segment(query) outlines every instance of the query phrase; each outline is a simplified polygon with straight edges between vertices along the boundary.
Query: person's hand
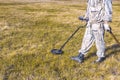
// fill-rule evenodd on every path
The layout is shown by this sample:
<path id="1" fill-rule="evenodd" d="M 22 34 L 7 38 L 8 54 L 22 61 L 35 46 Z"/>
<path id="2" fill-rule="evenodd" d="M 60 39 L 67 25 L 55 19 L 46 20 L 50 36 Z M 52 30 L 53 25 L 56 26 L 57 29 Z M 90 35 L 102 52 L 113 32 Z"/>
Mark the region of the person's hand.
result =
<path id="1" fill-rule="evenodd" d="M 111 27 L 108 25 L 110 24 L 104 23 L 104 27 L 105 31 L 111 32 Z"/>
<path id="2" fill-rule="evenodd" d="M 81 17 L 80 15 L 79 20 L 86 21 L 87 21 L 88 23 L 89 19 L 82 16 Z"/>
<path id="3" fill-rule="evenodd" d="M 82 21 L 85 19 L 81 16 L 80 15 L 79 20 L 83 20 Z"/>

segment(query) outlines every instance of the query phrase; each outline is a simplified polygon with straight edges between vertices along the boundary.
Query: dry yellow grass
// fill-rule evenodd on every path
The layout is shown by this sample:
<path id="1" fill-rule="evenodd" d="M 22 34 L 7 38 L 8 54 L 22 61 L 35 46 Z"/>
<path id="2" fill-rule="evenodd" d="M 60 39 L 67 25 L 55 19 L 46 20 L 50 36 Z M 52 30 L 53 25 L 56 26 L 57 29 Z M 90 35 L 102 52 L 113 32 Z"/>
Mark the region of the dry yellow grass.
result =
<path id="1" fill-rule="evenodd" d="M 0 80 L 119 80 L 120 78 L 120 54 L 119 56 L 120 51 L 120 47 L 116 45 L 116 43 L 109 33 L 105 33 L 106 49 L 106 60 L 100 64 L 95 64 L 91 63 L 98 57 L 95 55 L 96 49 L 94 45 L 86 57 L 85 62 L 81 64 L 78 63 L 71 60 L 70 57 L 78 54 L 78 50 L 80 47 L 85 28 L 81 28 L 79 32 L 71 39 L 69 43 L 65 46 L 63 55 L 52 55 L 49 51 L 53 48 L 59 48 L 75 29 L 79 26 L 81 26 L 85 24 L 85 22 L 82 22 L 78 20 L 78 16 L 84 15 L 86 7 L 84 2 L 82 3 L 77 3 L 73 1 L 65 2 L 67 1 L 59 1 L 55 2 L 56 1 L 48 3 L 43 2 L 39 3 L 5 3 L 1 2 L 0 5 Z M 120 3 L 113 2 L 113 20 L 110 24 L 115 35 L 120 42 L 120 32 L 119 34 L 120 26 Z"/>

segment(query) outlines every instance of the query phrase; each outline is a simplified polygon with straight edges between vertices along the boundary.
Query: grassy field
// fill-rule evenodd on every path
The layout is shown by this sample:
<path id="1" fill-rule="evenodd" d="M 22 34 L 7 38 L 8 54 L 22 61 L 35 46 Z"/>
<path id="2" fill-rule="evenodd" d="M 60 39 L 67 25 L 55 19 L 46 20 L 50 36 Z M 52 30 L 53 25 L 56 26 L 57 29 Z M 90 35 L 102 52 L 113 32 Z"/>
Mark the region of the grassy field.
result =
<path id="1" fill-rule="evenodd" d="M 65 1 L 60 1 L 58 2 L 53 2 L 45 3 L 47 2 L 35 3 L 5 3 L 0 2 L 0 80 L 120 80 L 120 48 L 110 34 L 106 32 L 105 36 L 106 48 L 106 57 L 107 57 L 105 61 L 99 64 L 93 64 L 92 62 L 97 59 L 97 57 L 95 53 L 96 51 L 95 45 L 93 46 L 89 52 L 85 57 L 86 58 L 84 62 L 85 63 L 80 64 L 71 60 L 70 57 L 78 54 L 78 51 L 81 45 L 81 43 L 85 28 L 81 28 L 76 34 L 69 42 L 64 48 L 64 54 L 62 55 L 54 55 L 50 53 L 50 50 L 54 48 L 59 48 L 70 35 L 78 26 L 82 26 L 86 24 L 85 23 L 78 20 L 78 16 L 84 15 L 86 7 L 86 3 L 76 3 L 73 1 L 63 2 Z M 110 24 L 115 35 L 120 42 L 120 31 L 119 33 L 120 27 L 120 3 L 117 2 L 113 2 L 113 20 Z"/>

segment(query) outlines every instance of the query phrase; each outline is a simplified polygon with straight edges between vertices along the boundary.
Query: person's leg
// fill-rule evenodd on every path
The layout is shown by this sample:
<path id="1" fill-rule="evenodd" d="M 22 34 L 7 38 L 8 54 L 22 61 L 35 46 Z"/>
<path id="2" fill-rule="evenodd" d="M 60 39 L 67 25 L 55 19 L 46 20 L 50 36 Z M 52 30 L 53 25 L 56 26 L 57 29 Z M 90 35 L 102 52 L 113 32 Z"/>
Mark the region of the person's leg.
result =
<path id="1" fill-rule="evenodd" d="M 95 38 L 92 31 L 90 27 L 88 27 L 85 32 L 82 42 L 81 49 L 80 47 L 79 53 L 81 53 L 85 55 L 89 50 L 93 44 L 95 40 Z"/>
<path id="2" fill-rule="evenodd" d="M 94 24 L 92 27 L 93 32 L 95 39 L 96 46 L 97 50 L 97 53 L 96 53 L 98 57 L 98 59 L 94 62 L 102 62 L 105 58 L 105 48 L 104 35 L 104 31 L 103 24 Z"/>
<path id="3" fill-rule="evenodd" d="M 81 63 L 82 61 L 83 63 L 84 57 L 84 56 L 88 51 L 91 47 L 93 43 L 95 40 L 93 33 L 92 33 L 90 25 L 87 25 L 87 26 L 83 39 L 81 49 L 79 51 L 79 55 L 77 56 L 72 57 L 71 59 Z"/>

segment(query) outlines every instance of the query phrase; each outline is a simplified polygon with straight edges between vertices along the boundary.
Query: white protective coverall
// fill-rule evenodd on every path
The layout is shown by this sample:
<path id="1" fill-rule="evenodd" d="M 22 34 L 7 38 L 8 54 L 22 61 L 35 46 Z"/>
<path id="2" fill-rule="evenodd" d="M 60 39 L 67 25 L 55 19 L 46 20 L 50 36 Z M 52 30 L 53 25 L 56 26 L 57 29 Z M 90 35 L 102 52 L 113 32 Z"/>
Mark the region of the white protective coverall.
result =
<path id="1" fill-rule="evenodd" d="M 87 5 L 87 10 L 85 16 L 85 18 L 88 18 L 89 20 L 87 24 L 85 33 L 83 39 L 81 49 L 80 48 L 79 53 L 81 53 L 85 55 L 91 47 L 94 42 L 95 42 L 97 50 L 97 53 L 96 53 L 98 57 L 105 57 L 105 53 L 104 55 L 105 49 L 104 34 L 105 30 L 104 25 L 104 21 L 107 21 L 108 22 L 112 20 L 112 0 L 88 0 L 87 3 L 88 7 Z"/>

